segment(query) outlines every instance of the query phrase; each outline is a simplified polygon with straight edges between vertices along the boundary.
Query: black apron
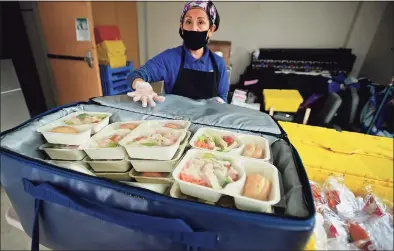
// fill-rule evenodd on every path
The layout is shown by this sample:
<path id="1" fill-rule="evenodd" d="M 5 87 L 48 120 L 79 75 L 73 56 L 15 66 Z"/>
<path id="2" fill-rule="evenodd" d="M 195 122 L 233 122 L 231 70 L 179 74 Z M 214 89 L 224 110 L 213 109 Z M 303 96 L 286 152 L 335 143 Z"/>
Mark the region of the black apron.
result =
<path id="1" fill-rule="evenodd" d="M 209 50 L 209 55 L 212 62 L 213 68 L 213 72 L 205 72 L 196 70 L 188 69 L 184 69 L 185 56 L 185 52 L 184 48 L 182 49 L 181 62 L 179 72 L 171 94 L 187 97 L 193 99 L 207 99 L 218 96 L 218 86 L 220 79 L 220 75 L 216 61 L 214 58 L 213 53 Z"/>

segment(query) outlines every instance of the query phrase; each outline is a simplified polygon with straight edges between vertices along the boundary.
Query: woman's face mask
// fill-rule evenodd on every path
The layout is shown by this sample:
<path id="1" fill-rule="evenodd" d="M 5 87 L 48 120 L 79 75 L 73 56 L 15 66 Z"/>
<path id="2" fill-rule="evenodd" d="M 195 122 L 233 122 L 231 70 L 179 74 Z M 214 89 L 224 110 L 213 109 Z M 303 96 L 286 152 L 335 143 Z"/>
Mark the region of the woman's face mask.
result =
<path id="1" fill-rule="evenodd" d="M 209 18 L 205 10 L 199 8 L 195 8 L 189 10 L 185 15 L 180 31 L 180 35 L 183 39 L 186 47 L 191 50 L 197 50 L 203 47 L 207 44 L 209 36 L 211 35 L 210 28 L 210 23 Z"/>
<path id="2" fill-rule="evenodd" d="M 189 49 L 192 50 L 197 50 L 207 45 L 208 39 L 208 30 L 206 31 L 191 31 L 183 30 L 180 34 L 184 41 L 185 46 Z"/>

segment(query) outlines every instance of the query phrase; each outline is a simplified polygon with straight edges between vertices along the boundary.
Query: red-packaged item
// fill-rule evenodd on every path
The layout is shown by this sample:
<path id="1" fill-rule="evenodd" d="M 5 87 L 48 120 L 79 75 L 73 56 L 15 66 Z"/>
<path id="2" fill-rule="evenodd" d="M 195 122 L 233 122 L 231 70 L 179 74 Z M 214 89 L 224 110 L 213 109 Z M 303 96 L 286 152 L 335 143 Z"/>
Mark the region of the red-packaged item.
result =
<path id="1" fill-rule="evenodd" d="M 349 234 L 351 238 L 353 243 L 360 249 L 366 251 L 370 251 L 375 250 L 366 231 L 358 224 L 356 223 L 348 223 L 348 228 Z"/>
<path id="2" fill-rule="evenodd" d="M 365 251 L 382 250 L 393 250 L 393 238 L 394 234 L 393 225 L 393 202 L 383 201 L 373 193 L 370 186 L 366 186 L 367 197 L 357 197 L 345 186 L 343 176 L 329 176 L 320 189 L 320 185 L 310 181 L 317 213 L 316 214 L 316 224 L 320 224 L 314 229 L 316 247 L 320 250 L 361 250 Z"/>
<path id="3" fill-rule="evenodd" d="M 335 210 L 337 205 L 341 203 L 340 197 L 339 196 L 339 192 L 335 190 L 329 190 L 328 192 L 327 190 L 325 194 L 327 199 L 328 205 L 331 208 L 329 209 Z"/>
<path id="4" fill-rule="evenodd" d="M 376 216 L 381 217 L 384 215 L 384 209 L 382 205 L 376 200 L 374 195 L 370 194 L 368 194 L 364 199 L 364 206 L 362 210 L 366 213 L 372 216 Z"/>
<path id="5" fill-rule="evenodd" d="M 385 215 L 386 213 L 386 207 L 384 203 L 373 193 L 371 186 L 366 186 L 365 189 L 367 193 L 363 200 L 364 204 L 362 208 L 362 211 L 370 216 L 381 217 Z M 387 203 L 392 204 L 392 201 Z"/>
<path id="6" fill-rule="evenodd" d="M 323 190 L 326 197 L 327 202 L 330 209 L 337 213 L 340 218 L 350 219 L 356 216 L 360 206 L 354 194 L 345 186 L 344 181 L 344 176 L 329 176 L 325 182 L 323 186 Z"/>
<path id="7" fill-rule="evenodd" d="M 312 190 L 312 193 L 314 201 L 315 206 L 318 211 L 319 211 L 321 206 L 324 204 L 326 204 L 326 200 L 324 195 L 322 192 L 321 186 L 317 183 L 313 181 L 310 181 L 310 185 Z"/>
<path id="8" fill-rule="evenodd" d="M 94 31 L 96 44 L 98 44 L 104 41 L 109 40 L 121 40 L 120 33 L 120 32 L 117 26 L 111 25 L 98 25 L 100 26 L 95 26 Z"/>

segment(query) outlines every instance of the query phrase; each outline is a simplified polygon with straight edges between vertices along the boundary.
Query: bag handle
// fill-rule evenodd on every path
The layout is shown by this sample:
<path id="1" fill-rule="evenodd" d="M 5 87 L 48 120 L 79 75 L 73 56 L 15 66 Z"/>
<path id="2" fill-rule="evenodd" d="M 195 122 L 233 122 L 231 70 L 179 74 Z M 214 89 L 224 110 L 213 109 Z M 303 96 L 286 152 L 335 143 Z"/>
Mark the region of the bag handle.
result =
<path id="1" fill-rule="evenodd" d="M 190 226 L 180 219 L 165 218 L 146 215 L 120 209 L 112 208 L 102 203 L 95 202 L 91 200 L 70 194 L 66 194 L 48 183 L 34 184 L 27 179 L 23 179 L 24 190 L 35 198 L 35 215 L 32 236 L 32 251 L 39 251 L 39 215 L 42 208 L 42 202 L 45 201 L 61 205 L 100 219 L 134 230 L 139 230 L 151 234 L 169 239 L 175 242 L 179 242 L 187 245 L 193 248 L 199 248 L 214 249 L 219 239 L 219 234 L 211 232 L 195 232 Z"/>

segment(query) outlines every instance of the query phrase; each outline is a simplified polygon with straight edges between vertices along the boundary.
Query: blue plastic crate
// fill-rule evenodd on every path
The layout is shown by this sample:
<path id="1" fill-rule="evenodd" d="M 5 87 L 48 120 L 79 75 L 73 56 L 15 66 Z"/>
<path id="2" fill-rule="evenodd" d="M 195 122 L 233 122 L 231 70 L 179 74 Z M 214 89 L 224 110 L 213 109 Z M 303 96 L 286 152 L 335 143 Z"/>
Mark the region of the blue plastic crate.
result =
<path id="1" fill-rule="evenodd" d="M 117 68 L 112 68 L 107 65 L 100 65 L 100 75 L 102 86 L 104 96 L 109 96 L 127 93 L 127 92 L 131 91 L 131 83 L 127 79 L 127 78 L 134 68 L 134 65 L 132 61 L 128 61 L 126 66 Z"/>

